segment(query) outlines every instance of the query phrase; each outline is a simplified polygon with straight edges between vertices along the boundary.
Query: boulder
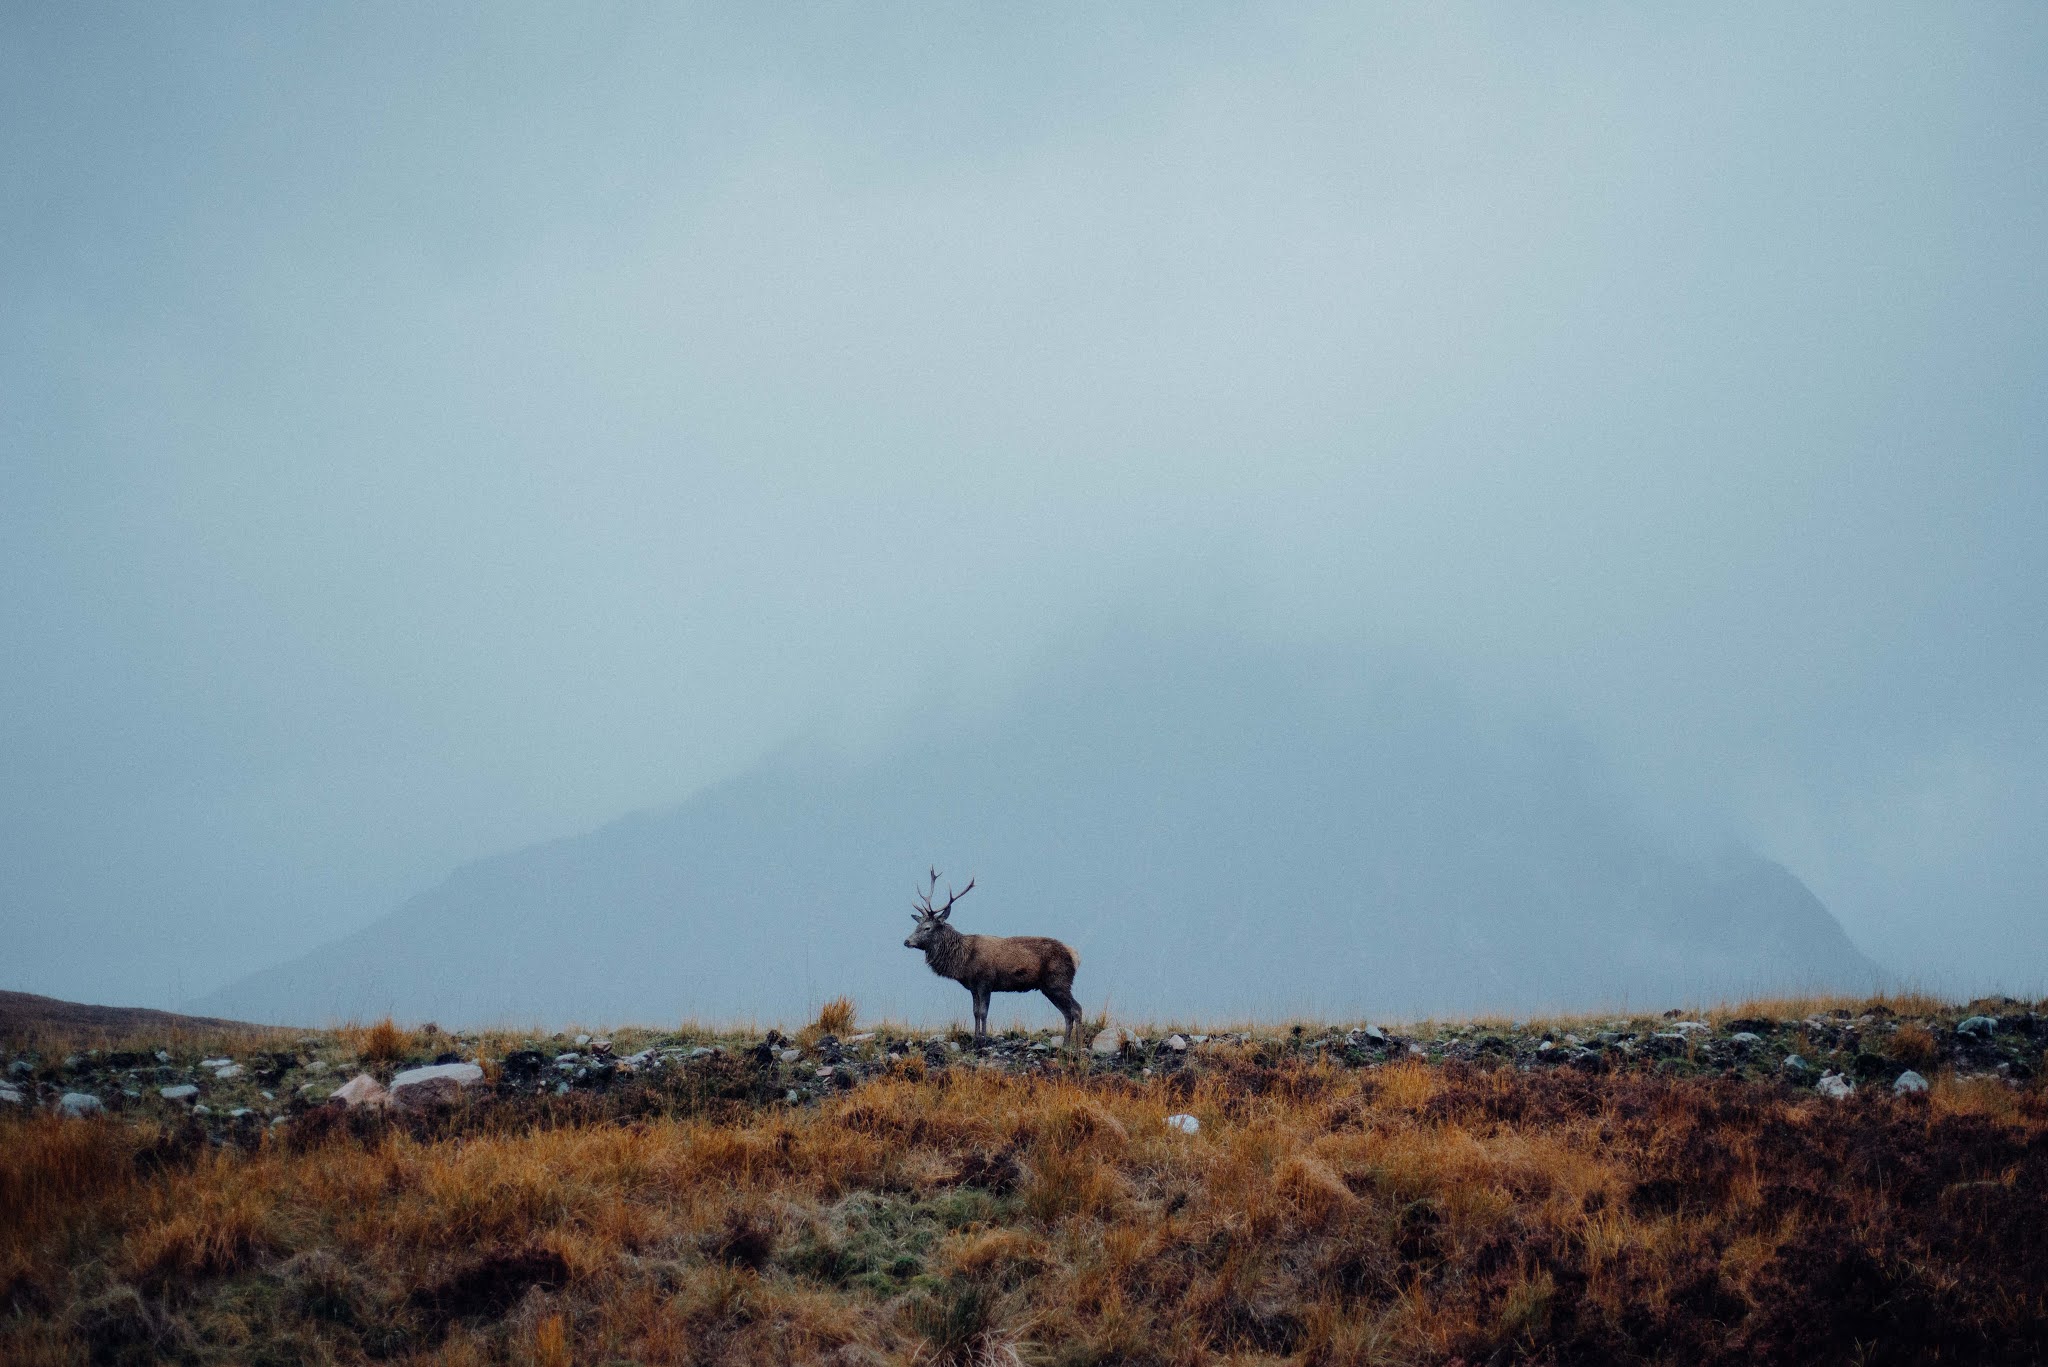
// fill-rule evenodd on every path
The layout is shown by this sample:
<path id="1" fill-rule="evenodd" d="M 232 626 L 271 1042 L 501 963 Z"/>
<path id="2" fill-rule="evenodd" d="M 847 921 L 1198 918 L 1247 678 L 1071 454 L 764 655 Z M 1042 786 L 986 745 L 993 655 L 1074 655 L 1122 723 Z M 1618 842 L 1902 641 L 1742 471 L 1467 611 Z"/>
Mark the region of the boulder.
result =
<path id="1" fill-rule="evenodd" d="M 1921 1074 L 1912 1070 L 1906 1070 L 1892 1083 L 1895 1094 L 1902 1095 L 1927 1092 L 1930 1084 Z"/>
<path id="2" fill-rule="evenodd" d="M 1188 1041 L 1181 1035 L 1177 1033 L 1169 1036 L 1165 1043 L 1166 1047 L 1170 1050 L 1177 1053 L 1185 1052 L 1189 1046 Z"/>
<path id="3" fill-rule="evenodd" d="M 1796 1054 L 1790 1054 L 1783 1061 L 1781 1066 L 1786 1070 L 1794 1072 L 1804 1072 L 1810 1070 L 1810 1065 L 1800 1056 Z"/>
<path id="4" fill-rule="evenodd" d="M 1996 1029 L 1997 1023 L 1992 1017 L 1981 1015 L 1973 1015 L 1958 1023 L 1957 1034 L 1989 1041 Z"/>
<path id="5" fill-rule="evenodd" d="M 464 1089 L 483 1081 L 483 1069 L 477 1064 L 466 1061 L 413 1068 L 396 1074 L 389 1089 L 389 1097 L 398 1104 L 409 1107 L 418 1107 L 457 1100 Z"/>
<path id="6" fill-rule="evenodd" d="M 1092 1042 L 1090 1048 L 1093 1054 L 1100 1057 L 1111 1057 L 1117 1055 L 1133 1037 L 1121 1027 L 1110 1026 L 1099 1032 Z"/>
<path id="7" fill-rule="evenodd" d="M 159 1093 L 162 1098 L 173 1101 L 185 1101 L 195 1099 L 199 1091 L 197 1086 L 189 1083 L 170 1086 L 166 1086 L 159 1089 Z"/>
<path id="8" fill-rule="evenodd" d="M 103 1108 L 102 1102 L 95 1094 L 81 1092 L 67 1092 L 62 1095 L 58 1104 L 61 1113 L 71 1116 L 85 1116 L 100 1113 Z"/>
<path id="9" fill-rule="evenodd" d="M 391 1105 L 391 1099 L 387 1091 L 367 1073 L 359 1073 L 332 1094 L 330 1100 L 337 1101 L 351 1107 L 384 1107 Z"/>
<path id="10" fill-rule="evenodd" d="M 1816 1091 L 1822 1095 L 1837 1100 L 1845 1099 L 1855 1091 L 1855 1083 L 1843 1075 L 1835 1072 L 1828 1072 L 1823 1074 L 1816 1084 Z"/>
<path id="11" fill-rule="evenodd" d="M 228 1062 L 222 1066 L 216 1067 L 214 1071 L 215 1080 L 229 1080 L 241 1075 L 243 1071 L 242 1065 L 232 1062 Z"/>
<path id="12" fill-rule="evenodd" d="M 1199 1132 L 1200 1122 L 1196 1117 L 1190 1114 L 1181 1113 L 1168 1116 L 1165 1121 L 1168 1127 L 1182 1133 L 1191 1134 Z"/>

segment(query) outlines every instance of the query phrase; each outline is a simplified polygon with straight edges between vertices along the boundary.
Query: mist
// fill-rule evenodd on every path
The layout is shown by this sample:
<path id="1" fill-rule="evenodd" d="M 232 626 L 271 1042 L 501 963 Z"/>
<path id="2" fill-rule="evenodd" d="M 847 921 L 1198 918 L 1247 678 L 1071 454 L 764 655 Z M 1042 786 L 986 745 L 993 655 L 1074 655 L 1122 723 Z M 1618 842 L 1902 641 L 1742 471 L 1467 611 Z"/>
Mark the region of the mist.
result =
<path id="1" fill-rule="evenodd" d="M 1803 881 L 1871 959 L 1899 980 L 1960 993 L 2048 987 L 2048 715 L 2041 706 L 2048 551 L 2048 319 L 2039 243 L 2048 239 L 2048 16 L 2023 8 L 1536 14 L 1508 7 L 1248 10 L 1184 5 L 1086 11 L 359 9 L 336 13 L 9 10 L 0 41 L 0 959 L 8 988 L 172 1008 L 366 927 L 470 863 L 693 799 L 802 744 L 862 758 L 964 713 L 998 716 L 1106 624 L 1350 651 L 1457 696 L 1479 723 L 1566 736 L 1622 809 L 1676 848 L 1740 843 Z"/>

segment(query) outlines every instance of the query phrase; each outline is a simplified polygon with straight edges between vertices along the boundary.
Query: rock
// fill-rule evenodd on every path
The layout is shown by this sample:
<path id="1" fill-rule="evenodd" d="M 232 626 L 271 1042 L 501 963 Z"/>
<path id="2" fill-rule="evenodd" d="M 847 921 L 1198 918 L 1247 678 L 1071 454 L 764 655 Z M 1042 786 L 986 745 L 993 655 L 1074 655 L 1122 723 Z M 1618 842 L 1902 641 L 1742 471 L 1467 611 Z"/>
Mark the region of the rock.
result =
<path id="1" fill-rule="evenodd" d="M 254 1113 L 250 1108 L 242 1107 L 238 1107 L 231 1110 L 228 1114 L 231 1119 L 237 1119 Z"/>
<path id="2" fill-rule="evenodd" d="M 1384 1044 L 1388 1042 L 1388 1036 L 1382 1028 L 1376 1025 L 1367 1025 L 1362 1032 L 1365 1038 L 1377 1044 Z"/>
<path id="3" fill-rule="evenodd" d="M 168 1051 L 162 1050 L 158 1050 L 155 1054 L 156 1061 L 160 1064 L 167 1064 L 172 1061 L 172 1057 Z"/>
<path id="4" fill-rule="evenodd" d="M 1762 1043 L 1762 1037 L 1753 1032 L 1745 1031 L 1740 1031 L 1730 1036 L 1732 1042 L 1744 1045 L 1755 1045 Z"/>
<path id="5" fill-rule="evenodd" d="M 1188 1041 L 1181 1035 L 1176 1033 L 1169 1036 L 1165 1043 L 1166 1048 L 1177 1053 L 1185 1052 L 1189 1046 Z"/>
<path id="6" fill-rule="evenodd" d="M 410 1068 L 396 1075 L 389 1089 L 390 1098 L 402 1106 L 415 1107 L 455 1101 L 464 1089 L 481 1082 L 484 1076 L 482 1067 L 469 1061 Z"/>
<path id="7" fill-rule="evenodd" d="M 857 1045 L 872 1041 L 875 1037 L 875 1032 L 866 1032 L 850 1036 L 847 1040 L 846 1044 Z"/>
<path id="8" fill-rule="evenodd" d="M 304 1071 L 310 1075 L 320 1075 L 328 1071 L 329 1066 L 325 1061 L 315 1060 L 306 1065 Z"/>
<path id="9" fill-rule="evenodd" d="M 244 1070 L 240 1064 L 229 1062 L 225 1066 L 216 1068 L 214 1074 L 216 1080 L 230 1080 L 241 1075 Z"/>
<path id="10" fill-rule="evenodd" d="M 581 1062 L 581 1055 L 573 1052 L 568 1052 L 557 1056 L 554 1061 L 554 1065 L 558 1068 L 566 1070 L 574 1070 Z"/>
<path id="11" fill-rule="evenodd" d="M 1975 1015 L 1962 1020 L 1956 1027 L 1958 1034 L 1989 1041 L 1995 1032 L 1997 1023 L 1993 1018 L 1982 1015 Z"/>
<path id="12" fill-rule="evenodd" d="M 1093 1054 L 1100 1057 L 1109 1057 L 1117 1055 L 1132 1037 L 1120 1027 L 1111 1026 L 1098 1033 L 1092 1042 L 1090 1047 Z"/>
<path id="13" fill-rule="evenodd" d="M 85 1116 L 100 1113 L 103 1109 L 102 1102 L 95 1094 L 81 1092 L 65 1092 L 58 1103 L 61 1113 L 71 1116 Z"/>
<path id="14" fill-rule="evenodd" d="M 198 1086 L 191 1084 L 180 1084 L 159 1088 L 159 1094 L 164 1099 L 174 1101 L 185 1101 L 195 1099 L 199 1091 Z"/>
<path id="15" fill-rule="evenodd" d="M 699 1046 L 690 1050 L 687 1057 L 693 1059 L 707 1057 L 721 1052 L 717 1047 Z"/>
<path id="16" fill-rule="evenodd" d="M 0 1085 L 0 1102 L 11 1104 L 21 1104 L 24 1100 L 23 1094 L 17 1089 L 9 1085 Z"/>
<path id="17" fill-rule="evenodd" d="M 1928 1092 L 1930 1083 L 1920 1074 L 1912 1070 L 1906 1070 L 1893 1082 L 1894 1094 L 1902 1095 Z"/>
<path id="18" fill-rule="evenodd" d="M 25 1077 L 33 1073 L 35 1067 L 27 1058 L 17 1058 L 10 1063 L 8 1071 L 11 1076 Z"/>
<path id="19" fill-rule="evenodd" d="M 1210 1037 L 1205 1034 L 1198 1034 L 1191 1037 L 1192 1041 L 1195 1045 L 1203 1045 L 1209 1042 Z"/>
<path id="20" fill-rule="evenodd" d="M 226 1057 L 201 1059 L 199 1066 L 211 1069 L 215 1069 L 233 1065 L 234 1059 Z"/>
<path id="21" fill-rule="evenodd" d="M 585 1032 L 574 1037 L 574 1043 L 579 1049 L 590 1044 L 593 1037 Z"/>
<path id="22" fill-rule="evenodd" d="M 777 1057 L 784 1063 L 796 1063 L 802 1056 L 802 1050 L 795 1048 L 789 1048 L 778 1052 Z"/>
<path id="23" fill-rule="evenodd" d="M 1856 1084 L 1840 1073 L 1828 1072 L 1823 1074 L 1816 1084 L 1816 1091 L 1832 1099 L 1841 1100 L 1852 1094 Z"/>
<path id="24" fill-rule="evenodd" d="M 1795 1072 L 1804 1072 L 1810 1070 L 1810 1065 L 1800 1056 L 1796 1054 L 1791 1054 L 1784 1059 L 1781 1066 L 1787 1070 Z"/>
<path id="25" fill-rule="evenodd" d="M 203 1116 L 211 1114 L 211 1109 L 203 1103 L 198 1103 L 193 1108 L 193 1114 L 197 1116 Z"/>
<path id="26" fill-rule="evenodd" d="M 367 1073 L 359 1073 L 332 1094 L 330 1100 L 341 1102 L 350 1107 L 384 1107 L 392 1104 L 388 1092 Z"/>
<path id="27" fill-rule="evenodd" d="M 594 1055 L 602 1057 L 610 1054 L 614 1048 L 611 1040 L 602 1038 L 590 1041 L 590 1047 Z"/>
<path id="28" fill-rule="evenodd" d="M 1682 1034 L 1688 1034 L 1694 1032 L 1710 1031 L 1711 1027 L 1708 1023 L 1695 1020 L 1677 1020 L 1672 1023 L 1670 1028 Z"/>
<path id="29" fill-rule="evenodd" d="M 1166 1120 L 1167 1127 L 1186 1134 L 1193 1134 L 1199 1132 L 1201 1122 L 1191 1114 L 1181 1113 L 1168 1116 Z"/>

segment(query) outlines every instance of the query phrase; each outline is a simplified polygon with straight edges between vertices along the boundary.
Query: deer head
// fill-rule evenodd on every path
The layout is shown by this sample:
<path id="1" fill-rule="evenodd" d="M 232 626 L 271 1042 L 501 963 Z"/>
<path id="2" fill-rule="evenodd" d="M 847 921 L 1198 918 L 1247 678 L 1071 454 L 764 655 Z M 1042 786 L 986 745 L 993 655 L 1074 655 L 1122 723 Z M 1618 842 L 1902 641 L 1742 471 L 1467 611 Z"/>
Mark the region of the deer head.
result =
<path id="1" fill-rule="evenodd" d="M 933 900 L 939 874 L 934 867 L 930 872 L 928 886 L 916 894 L 912 915 L 916 925 L 912 935 L 904 941 L 905 947 L 922 950 L 931 945 L 948 919 L 954 903 L 975 886 L 973 877 L 956 894 L 949 885 L 947 898 L 942 905 L 934 907 Z"/>

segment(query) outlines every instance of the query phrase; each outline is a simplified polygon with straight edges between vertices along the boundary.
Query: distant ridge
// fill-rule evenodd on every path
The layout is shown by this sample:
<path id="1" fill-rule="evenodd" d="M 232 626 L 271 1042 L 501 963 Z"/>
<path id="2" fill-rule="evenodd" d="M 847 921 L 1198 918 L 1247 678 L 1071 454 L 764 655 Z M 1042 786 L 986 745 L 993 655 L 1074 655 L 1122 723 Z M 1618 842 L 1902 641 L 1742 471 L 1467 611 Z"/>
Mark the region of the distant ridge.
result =
<path id="1" fill-rule="evenodd" d="M 951 1020 L 966 1000 L 901 946 L 912 884 L 929 866 L 981 883 L 955 916 L 966 931 L 1056 934 L 1082 953 L 1082 1005 L 1137 1018 L 1203 1020 L 1519 1013 L 1710 1000 L 1778 989 L 1867 991 L 1884 976 L 1795 875 L 1743 848 L 1683 849 L 1652 833 L 1568 743 L 1486 720 L 1430 684 L 1379 675 L 1355 658 L 1226 642 L 1139 638 L 1107 643 L 1043 677 L 997 712 L 931 723 L 860 760 L 820 754 L 779 760 L 670 808 L 471 864 L 362 932 L 205 998 L 207 1009 L 262 1019 L 431 1018 L 444 1024 L 802 1019 L 822 998 L 849 992 L 873 1015 Z M 1023 999 L 998 997 L 992 1019 L 1037 1018 Z"/>
<path id="2" fill-rule="evenodd" d="M 18 1038 L 36 1031 L 54 1031 L 84 1035 L 101 1034 L 111 1037 L 157 1033 L 235 1033 L 275 1028 L 220 1018 L 185 1015 L 147 1008 L 91 1005 L 13 991 L 0 991 L 0 1037 Z"/>

